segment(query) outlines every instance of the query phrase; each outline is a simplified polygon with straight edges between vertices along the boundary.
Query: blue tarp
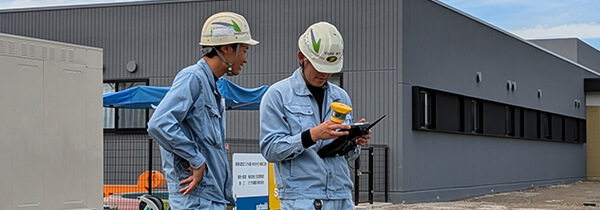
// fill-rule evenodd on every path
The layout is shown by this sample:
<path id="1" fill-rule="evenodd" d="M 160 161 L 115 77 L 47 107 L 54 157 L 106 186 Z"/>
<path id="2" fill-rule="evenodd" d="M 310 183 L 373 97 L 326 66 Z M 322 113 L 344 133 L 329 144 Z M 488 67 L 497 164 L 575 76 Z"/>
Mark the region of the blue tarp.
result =
<path id="1" fill-rule="evenodd" d="M 122 108 L 133 109 L 153 109 L 162 99 L 171 87 L 140 86 L 136 86 L 121 91 L 103 94 L 103 106 L 106 107 Z"/>
<path id="2" fill-rule="evenodd" d="M 230 81 L 225 78 L 220 78 L 217 83 L 218 88 L 223 98 L 225 98 L 225 103 L 226 109 L 239 110 L 258 110 L 262 97 L 269 87 L 265 85 L 259 87 L 253 88 L 245 88 L 238 85 Z"/>
<path id="3" fill-rule="evenodd" d="M 117 92 L 103 94 L 103 106 L 108 107 L 134 109 L 153 109 L 158 105 L 170 88 L 171 87 L 141 86 L 137 86 Z M 217 83 L 220 92 L 225 101 L 226 109 L 231 110 L 258 110 L 259 105 L 262 97 L 268 88 L 266 85 L 254 88 L 244 88 L 224 78 L 220 78 Z"/>

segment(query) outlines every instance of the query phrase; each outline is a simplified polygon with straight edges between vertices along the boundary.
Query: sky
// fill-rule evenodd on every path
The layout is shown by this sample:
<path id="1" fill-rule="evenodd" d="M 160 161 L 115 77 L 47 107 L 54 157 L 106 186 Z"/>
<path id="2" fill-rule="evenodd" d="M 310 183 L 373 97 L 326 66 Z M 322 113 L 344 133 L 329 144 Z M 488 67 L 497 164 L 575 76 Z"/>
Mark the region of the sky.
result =
<path id="1" fill-rule="evenodd" d="M 437 0 L 439 1 L 504 30 L 525 39 L 566 38 L 576 37 L 600 51 L 600 0 Z M 7 9 L 52 6 L 119 2 L 140 1 L 144 0 L 0 0 L 0 9 Z"/>
<path id="2" fill-rule="evenodd" d="M 504 30 L 525 39 L 536 39 L 576 37 L 600 51 L 600 0 L 439 0 L 439 1 Z"/>

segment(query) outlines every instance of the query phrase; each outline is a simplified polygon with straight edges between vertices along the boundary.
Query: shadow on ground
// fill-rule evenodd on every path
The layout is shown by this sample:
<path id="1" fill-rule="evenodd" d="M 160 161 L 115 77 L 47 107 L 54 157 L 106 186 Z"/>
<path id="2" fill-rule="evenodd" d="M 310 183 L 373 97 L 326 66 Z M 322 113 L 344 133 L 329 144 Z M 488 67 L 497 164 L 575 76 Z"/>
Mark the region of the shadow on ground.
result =
<path id="1" fill-rule="evenodd" d="M 501 193 L 479 196 L 456 201 L 446 202 L 419 203 L 417 204 L 401 204 L 393 205 L 387 204 L 376 206 L 359 206 L 357 209 L 406 210 L 412 209 L 417 210 L 450 210 L 473 209 L 500 210 L 506 209 L 517 210 L 555 210 L 600 209 L 600 182 L 595 182 L 588 181 L 584 182 L 578 182 L 567 184 L 555 185 L 535 188 L 524 190 Z"/>

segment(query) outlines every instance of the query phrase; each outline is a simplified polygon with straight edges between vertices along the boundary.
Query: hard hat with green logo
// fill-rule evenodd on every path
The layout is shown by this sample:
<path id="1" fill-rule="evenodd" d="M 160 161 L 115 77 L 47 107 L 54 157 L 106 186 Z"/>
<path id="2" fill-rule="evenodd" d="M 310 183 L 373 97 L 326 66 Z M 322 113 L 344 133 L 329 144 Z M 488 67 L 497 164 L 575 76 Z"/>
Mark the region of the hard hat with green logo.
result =
<path id="1" fill-rule="evenodd" d="M 258 41 L 252 39 L 247 21 L 244 17 L 236 13 L 230 12 L 221 12 L 215 14 L 208 18 L 204 24 L 201 35 L 201 41 L 199 44 L 203 46 L 216 46 L 240 43 L 251 45 L 255 45 L 259 43 Z"/>
<path id="2" fill-rule="evenodd" d="M 337 28 L 331 24 L 326 22 L 319 22 L 310 26 L 300 37 L 298 41 L 299 49 L 315 68 L 318 71 L 322 73 L 335 73 L 340 72 L 343 66 L 343 40 L 341 35 Z"/>
<path id="3" fill-rule="evenodd" d="M 203 27 L 201 37 L 201 41 L 199 44 L 203 46 L 203 55 L 215 49 L 216 54 L 228 65 L 227 75 L 232 75 L 232 65 L 237 60 L 239 53 L 239 44 L 257 45 L 259 42 L 252 39 L 247 21 L 244 17 L 236 13 L 230 12 L 221 12 L 213 15 L 206 20 Z M 232 62 L 228 61 L 217 48 L 217 46 L 228 45 L 230 44 L 237 44 L 235 56 Z"/>

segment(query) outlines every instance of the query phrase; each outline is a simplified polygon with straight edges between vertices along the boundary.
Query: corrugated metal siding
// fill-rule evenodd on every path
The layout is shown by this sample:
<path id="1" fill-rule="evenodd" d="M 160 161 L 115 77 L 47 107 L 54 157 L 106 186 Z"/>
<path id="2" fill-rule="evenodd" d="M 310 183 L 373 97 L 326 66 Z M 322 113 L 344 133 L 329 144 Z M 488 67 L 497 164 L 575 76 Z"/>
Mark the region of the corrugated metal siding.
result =
<path id="1" fill-rule="evenodd" d="M 160 77 L 172 78 L 180 69 L 196 62 L 201 56 L 198 44 L 203 23 L 208 16 L 216 12 L 230 10 L 244 15 L 249 21 L 253 37 L 262 43 L 249 51 L 249 63 L 245 68 L 242 77 L 257 74 L 290 73 L 296 66 L 297 38 L 310 24 L 320 21 L 328 21 L 337 26 L 344 37 L 346 46 L 345 71 L 354 71 L 368 69 L 394 69 L 397 65 L 398 46 L 395 37 L 399 32 L 397 25 L 389 24 L 399 17 L 397 13 L 398 1 L 364 1 L 360 0 L 344 1 L 340 0 L 286 1 L 272 0 L 270 1 L 189 1 L 173 3 L 142 4 L 138 5 L 77 8 L 37 11 L 1 12 L 1 32 L 17 34 L 98 47 L 102 47 L 105 52 L 105 79 L 151 78 Z M 126 71 L 125 67 L 127 62 L 132 60 L 138 62 L 138 71 L 132 74 Z"/>
<path id="2" fill-rule="evenodd" d="M 553 56 L 521 40 L 476 21 L 428 1 L 408 1 L 411 7 L 407 11 L 404 37 L 405 44 L 403 49 L 406 53 L 403 72 L 406 76 L 404 82 L 414 85 L 418 85 L 474 97 L 516 105 L 581 118 L 585 117 L 585 109 L 573 109 L 573 102 L 575 98 L 584 99 L 584 94 L 582 85 L 570 85 L 581 83 L 582 78 L 596 76 L 561 58 Z M 505 86 L 507 80 L 516 81 L 518 90 L 508 93 Z M 483 76 L 483 82 L 477 84 L 474 79 L 477 72 L 481 72 Z M 537 89 L 543 89 L 544 96 L 539 100 L 536 95 Z"/>
<path id="3" fill-rule="evenodd" d="M 372 122 L 385 114 L 387 117 L 380 122 L 377 126 L 372 129 L 373 133 L 371 137 L 370 143 L 388 145 L 390 149 L 389 152 L 389 175 L 390 191 L 397 191 L 401 185 L 401 177 L 399 175 L 401 171 L 400 154 L 401 156 L 402 133 L 407 131 L 403 130 L 402 122 L 403 120 L 402 107 L 403 93 L 399 87 L 398 78 L 399 71 L 395 70 L 374 70 L 366 69 L 363 71 L 359 71 L 344 73 L 343 83 L 352 100 L 353 106 L 353 116 L 355 120 L 359 120 L 364 117 L 368 122 Z"/>
<path id="4" fill-rule="evenodd" d="M 345 74 L 344 80 L 345 88 L 349 93 L 353 104 L 353 117 L 357 120 L 364 118 L 371 122 L 383 115 L 389 115 L 379 124 L 373 128 L 372 142 L 378 144 L 388 144 L 391 142 L 399 141 L 399 131 L 396 126 L 401 122 L 399 118 L 400 106 L 397 102 L 402 96 L 395 85 L 397 76 L 397 70 L 366 70 L 359 72 L 353 72 Z"/>
<path id="5" fill-rule="evenodd" d="M 401 183 L 393 185 L 392 200 L 405 200 L 409 202 L 447 200 L 456 199 L 464 196 L 519 189 L 541 184 L 557 183 L 585 179 L 585 146 L 581 144 L 569 144 L 483 136 L 421 131 L 413 131 L 411 110 L 411 86 L 420 86 L 498 102 L 581 118 L 585 118 L 585 109 L 574 108 L 573 100 L 577 98 L 584 99 L 583 78 L 594 76 L 576 65 L 550 54 L 516 38 L 430 1 L 404 1 L 402 82 L 404 95 L 402 102 L 405 106 L 403 112 L 402 137 L 400 170 Z M 513 92 L 506 91 L 506 80 L 517 81 L 517 89 Z M 483 73 L 482 83 L 476 83 L 474 77 L 478 71 Z M 543 97 L 538 99 L 535 93 L 539 89 L 543 89 Z"/>
<path id="6" fill-rule="evenodd" d="M 577 48 L 578 62 L 587 67 L 597 72 L 600 72 L 600 52 L 596 49 L 585 43 L 580 40 L 577 40 Z"/>

